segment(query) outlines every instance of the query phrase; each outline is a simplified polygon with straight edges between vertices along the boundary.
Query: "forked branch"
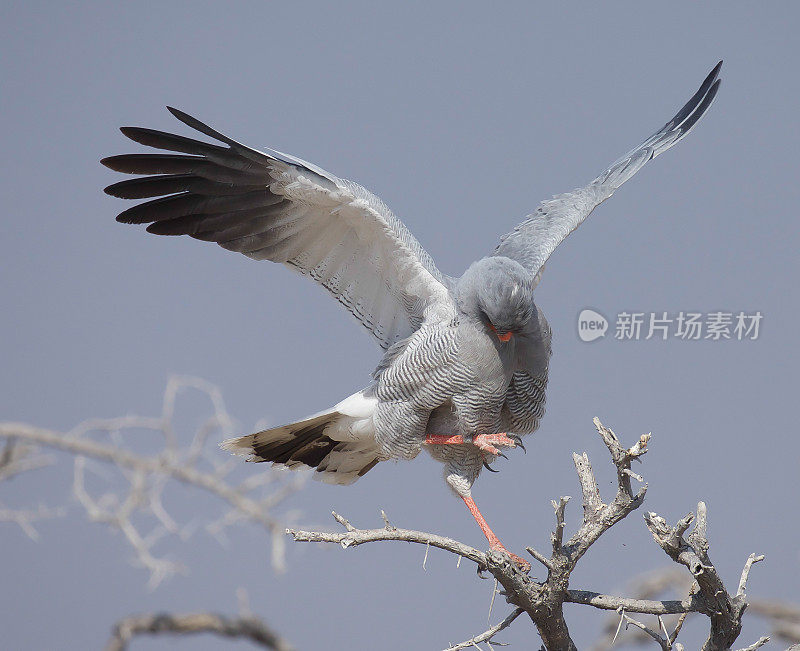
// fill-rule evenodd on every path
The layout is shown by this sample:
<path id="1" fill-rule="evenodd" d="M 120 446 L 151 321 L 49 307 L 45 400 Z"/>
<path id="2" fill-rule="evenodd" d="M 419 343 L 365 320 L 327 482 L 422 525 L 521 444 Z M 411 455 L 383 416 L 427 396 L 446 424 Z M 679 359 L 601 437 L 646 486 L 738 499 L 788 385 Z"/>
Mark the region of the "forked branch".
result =
<path id="1" fill-rule="evenodd" d="M 404 541 L 436 547 L 473 561 L 479 569 L 489 571 L 503 587 L 506 599 L 517 607 L 503 622 L 467 642 L 472 645 L 488 640 L 511 623 L 521 612 L 526 612 L 537 627 L 547 649 L 574 649 L 563 613 L 563 603 L 583 604 L 606 610 L 615 610 L 621 607 L 632 613 L 681 613 L 696 609 L 692 600 L 662 602 L 618 597 L 582 590 L 569 590 L 569 577 L 578 561 L 601 535 L 640 505 L 646 492 L 646 485 L 634 493 L 630 479 L 642 479 L 630 470 L 631 462 L 646 453 L 649 435 L 643 436 L 632 448 L 624 448 L 611 430 L 595 419 L 596 428 L 607 447 L 617 471 L 618 487 L 614 499 L 607 504 L 603 502 L 587 455 L 575 455 L 574 459 L 583 495 L 584 518 L 578 531 L 564 542 L 566 524 L 565 511 L 569 497 L 563 497 L 553 502 L 556 524 L 552 537 L 552 550 L 549 558 L 531 548 L 527 549 L 548 571 L 547 579 L 539 582 L 527 575 L 504 553 L 494 551 L 484 552 L 444 536 L 392 527 L 384 517 L 385 526 L 377 529 L 357 529 L 336 513 L 334 517 L 346 530 L 338 533 L 295 530 L 286 530 L 297 542 L 329 542 L 341 544 L 345 548 L 376 541 Z"/>
<path id="2" fill-rule="evenodd" d="M 177 481 L 214 496 L 222 506 L 218 519 L 206 523 L 206 532 L 221 538 L 228 527 L 241 522 L 252 522 L 264 528 L 271 537 L 273 567 L 278 571 L 284 568 L 285 523 L 272 512 L 284 499 L 297 490 L 304 479 L 303 475 L 286 476 L 275 472 L 263 472 L 241 481 L 235 477 L 240 464 L 220 452 L 214 443 L 233 431 L 233 421 L 226 409 L 219 390 L 205 381 L 190 377 L 172 377 L 165 390 L 162 414 L 158 417 L 129 416 L 85 421 L 68 432 L 59 432 L 23 423 L 0 422 L 0 482 L 55 463 L 57 450 L 72 456 L 72 493 L 92 521 L 100 522 L 121 532 L 134 550 L 139 563 L 150 571 L 150 583 L 153 587 L 169 575 L 182 569 L 178 563 L 156 554 L 155 545 L 167 534 L 187 538 L 192 527 L 169 514 L 165 495 Z M 211 414 L 193 433 L 191 440 L 182 442 L 176 420 L 176 404 L 179 394 L 187 390 L 198 391 L 210 401 Z M 36 538 L 35 521 L 62 513 L 64 509 L 32 508 L 12 508 L 0 502 L 0 522 L 15 522 L 30 536 Z M 152 437 L 159 446 L 155 453 L 147 455 L 135 452 L 133 448 L 147 437 Z M 115 471 L 99 477 L 90 476 L 98 461 Z"/>
<path id="3" fill-rule="evenodd" d="M 747 606 L 745 591 L 747 582 L 752 565 L 764 559 L 763 555 L 750 554 L 743 568 L 736 593 L 732 595 L 727 591 L 722 580 L 708 555 L 709 545 L 706 535 L 707 525 L 707 507 L 701 500 L 698 504 L 696 513 L 689 513 L 678 521 L 674 527 L 670 527 L 665 519 L 652 512 L 645 514 L 645 521 L 655 541 L 672 560 L 686 567 L 694 578 L 698 587 L 697 600 L 700 611 L 712 620 L 709 635 L 701 651 L 722 651 L 730 648 L 741 632 L 743 615 Z M 686 532 L 694 520 L 695 525 L 691 534 L 685 538 Z"/>
<path id="4" fill-rule="evenodd" d="M 642 504 L 648 487 L 641 476 L 631 470 L 631 463 L 647 453 L 650 435 L 644 435 L 630 448 L 624 447 L 614 433 L 595 418 L 595 427 L 608 449 L 617 474 L 617 491 L 612 501 L 604 503 L 588 455 L 572 455 L 582 492 L 583 518 L 578 530 L 565 542 L 565 512 L 569 497 L 554 500 L 555 527 L 551 536 L 552 548 L 549 558 L 531 547 L 527 550 L 547 571 L 546 580 L 536 582 L 504 553 L 496 551 L 484 552 L 444 536 L 393 527 L 383 513 L 385 526 L 377 529 L 359 529 L 335 512 L 334 517 L 346 530 L 338 533 L 286 530 L 298 542 L 334 542 L 345 548 L 376 541 L 402 541 L 436 547 L 473 561 L 480 571 L 489 571 L 503 587 L 505 598 L 516 607 L 503 621 L 471 639 L 451 647 L 449 651 L 466 648 L 490 641 L 524 612 L 536 626 L 547 650 L 576 650 L 563 615 L 563 603 L 580 604 L 617 612 L 619 617 L 613 640 L 623 624 L 637 627 L 665 651 L 684 648 L 676 641 L 688 613 L 702 613 L 711 619 L 711 630 L 703 651 L 728 650 L 741 632 L 741 618 L 746 607 L 745 590 L 751 566 L 764 558 L 753 553 L 745 564 L 735 595 L 729 595 L 709 558 L 706 534 L 706 507 L 701 501 L 696 514 L 689 514 L 671 528 L 656 514 L 646 514 L 645 519 L 656 541 L 673 560 L 689 569 L 693 580 L 688 595 L 682 600 L 660 600 L 622 597 L 569 588 L 570 577 L 579 560 L 604 533 Z M 652 629 L 630 615 L 639 613 L 658 616 L 657 625 Z M 661 615 L 682 615 L 670 633 Z M 767 642 L 766 636 L 746 648 L 755 650 Z M 694 519 L 696 525 L 688 538 L 683 538 Z M 632 480 L 645 484 L 634 492 Z"/>

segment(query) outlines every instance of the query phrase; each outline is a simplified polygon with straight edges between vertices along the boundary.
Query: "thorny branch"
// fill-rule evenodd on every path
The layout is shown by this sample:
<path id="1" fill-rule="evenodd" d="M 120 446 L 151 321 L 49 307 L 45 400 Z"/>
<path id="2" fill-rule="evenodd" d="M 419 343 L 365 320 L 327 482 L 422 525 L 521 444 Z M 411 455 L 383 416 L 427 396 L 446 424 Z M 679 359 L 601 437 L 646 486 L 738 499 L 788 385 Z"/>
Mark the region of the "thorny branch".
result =
<path id="1" fill-rule="evenodd" d="M 457 651 L 472 647 L 476 647 L 479 643 L 488 642 L 498 633 L 506 628 L 520 615 L 525 611 L 521 608 L 517 608 L 508 615 L 504 620 L 480 634 L 462 642 L 449 647 L 444 651 Z"/>
<path id="2" fill-rule="evenodd" d="M 128 417 L 86 421 L 65 434 L 18 423 L 0 423 L 0 439 L 6 439 L 0 453 L 0 482 L 54 464 L 58 457 L 41 453 L 46 448 L 65 451 L 73 455 L 73 493 L 91 518 L 120 530 L 135 550 L 140 563 L 150 570 L 152 586 L 181 566 L 153 554 L 155 544 L 164 534 L 188 535 L 188 525 L 180 526 L 164 507 L 163 492 L 171 479 L 212 493 L 229 507 L 220 518 L 205 525 L 207 532 L 220 537 L 228 526 L 248 520 L 266 528 L 273 540 L 273 566 L 283 567 L 283 526 L 270 511 L 299 486 L 297 482 L 280 482 L 276 473 L 260 473 L 236 484 L 232 478 L 233 463 L 222 463 L 205 449 L 212 435 L 228 435 L 234 428 L 217 388 L 196 378 L 174 377 L 167 386 L 160 418 Z M 630 641 L 654 640 L 662 649 L 683 649 L 676 640 L 687 615 L 695 612 L 711 617 L 711 631 L 703 649 L 728 649 L 740 632 L 750 567 L 764 557 L 751 554 L 744 566 L 735 596 L 728 594 L 707 554 L 706 507 L 701 501 L 696 514 L 689 514 L 671 527 L 655 513 L 644 516 L 655 540 L 671 558 L 691 571 L 679 580 L 674 571 L 644 580 L 630 598 L 568 588 L 570 575 L 580 558 L 603 533 L 638 507 L 644 499 L 646 484 L 634 495 L 630 480 L 644 481 L 629 465 L 647 451 L 648 434 L 626 450 L 612 432 L 595 419 L 595 427 L 609 450 L 617 472 L 618 493 L 610 504 L 603 503 L 587 454 L 573 455 L 583 497 L 583 521 L 577 532 L 564 543 L 567 496 L 553 502 L 556 523 L 549 557 L 528 546 L 529 553 L 548 570 L 547 580 L 536 583 L 500 552 L 483 552 L 446 537 L 392 527 L 383 513 L 384 528 L 368 530 L 355 529 L 346 519 L 334 513 L 345 534 L 288 530 L 297 541 L 336 542 L 346 547 L 377 541 L 398 540 L 438 547 L 475 562 L 480 570 L 489 570 L 503 587 L 507 600 L 516 606 L 504 620 L 466 641 L 450 647 L 449 651 L 487 644 L 525 611 L 536 625 L 548 649 L 574 649 L 562 611 L 563 603 L 581 604 L 613 612 L 601 649 L 613 645 L 624 623 L 640 630 Z M 205 612 L 191 615 L 158 614 L 130 617 L 118 623 L 108 649 L 124 649 L 132 636 L 144 633 L 176 633 L 207 632 L 245 638 L 273 649 L 289 649 L 288 644 L 273 634 L 261 621 L 246 613 L 236 619 Z M 191 388 L 204 394 L 213 405 L 213 415 L 197 429 L 189 445 L 181 447 L 176 431 L 175 402 L 180 391 Z M 790 642 L 800 642 L 800 607 L 755 600 L 751 611 L 771 621 L 773 635 Z M 35 521 L 62 515 L 64 508 L 33 507 L 10 508 L 0 503 L 0 522 L 14 522 L 35 540 Z M 163 449 L 153 457 L 136 454 L 125 442 L 129 433 L 155 432 L 162 440 Z M 117 469 L 123 481 L 108 481 L 104 492 L 90 489 L 93 459 Z M 665 600 L 653 599 L 670 582 L 686 595 L 683 599 Z M 658 618 L 650 628 L 630 615 L 643 614 Z M 760 648 L 768 640 L 765 636 L 741 651 Z M 156 523 L 145 533 L 142 514 Z M 694 519 L 695 529 L 684 537 Z"/>
<path id="3" fill-rule="evenodd" d="M 682 600 L 674 603 L 691 604 L 691 598 L 694 593 L 693 588 L 693 579 L 676 566 L 636 576 L 623 591 L 638 600 L 653 600 L 671 592 L 688 595 Z M 620 612 L 609 615 L 601 635 L 591 647 L 593 651 L 605 651 L 615 644 L 620 646 L 619 633 L 623 621 Z M 662 617 L 672 626 L 671 619 L 677 616 L 677 620 L 670 635 L 671 643 L 676 640 L 690 609 L 673 615 L 666 613 L 655 613 L 651 615 Z M 624 642 L 630 644 L 645 643 L 649 644 L 652 638 L 639 629 L 638 634 L 634 631 L 624 638 Z M 628 607 L 626 612 L 633 612 Z M 668 600 L 660 603 L 670 603 Z M 656 621 L 655 627 L 659 627 Z"/>
<path id="4" fill-rule="evenodd" d="M 617 472 L 617 493 L 611 502 L 604 504 L 587 454 L 574 454 L 573 458 L 582 490 L 583 518 L 579 529 L 564 543 L 566 497 L 553 501 L 556 523 L 551 539 L 553 547 L 549 558 L 530 547 L 528 552 L 547 569 L 547 578 L 540 582 L 528 577 L 506 554 L 496 551 L 483 552 L 443 536 L 392 527 L 384 515 L 385 526 L 377 529 L 358 529 L 335 512 L 334 517 L 344 528 L 345 532 L 335 533 L 287 529 L 295 541 L 338 543 L 345 548 L 376 541 L 403 541 L 437 547 L 473 561 L 480 571 L 489 571 L 503 587 L 506 600 L 516 607 L 501 623 L 450 649 L 460 649 L 490 641 L 524 612 L 531 618 L 548 650 L 575 650 L 563 613 L 563 603 L 575 603 L 618 612 L 619 622 L 613 640 L 623 622 L 638 627 L 665 651 L 683 649 L 676 640 L 687 614 L 695 612 L 707 615 L 711 621 L 711 632 L 703 650 L 729 649 L 741 631 L 741 617 L 746 607 L 745 588 L 751 565 L 764 557 L 751 555 L 744 568 L 737 592 L 733 597 L 727 592 L 708 556 L 705 504 L 700 503 L 696 525 L 687 542 L 682 538 L 694 517 L 688 516 L 671 529 L 655 513 L 644 516 L 656 540 L 673 560 L 687 567 L 697 585 L 681 600 L 664 601 L 644 598 L 625 598 L 569 588 L 570 575 L 580 559 L 600 536 L 642 504 L 647 490 L 646 484 L 635 493 L 630 480 L 643 482 L 642 478 L 631 470 L 631 463 L 646 453 L 650 435 L 644 435 L 630 448 L 623 447 L 614 433 L 595 419 L 596 429 L 608 449 Z M 655 630 L 629 616 L 636 613 L 658 615 L 658 626 Z M 680 614 L 678 622 L 670 633 L 661 615 Z M 762 638 L 748 648 L 760 648 L 769 638 Z"/>
<path id="5" fill-rule="evenodd" d="M 740 634 L 742 626 L 742 617 L 747 606 L 745 591 L 747 581 L 752 564 L 762 560 L 764 556 L 750 555 L 743 569 L 737 592 L 733 595 L 728 593 L 708 554 L 709 544 L 706 537 L 707 523 L 707 507 L 701 500 L 698 504 L 696 515 L 691 512 L 679 520 L 673 528 L 663 518 L 654 513 L 645 513 L 645 521 L 656 542 L 672 560 L 687 567 L 698 586 L 697 597 L 699 611 L 711 618 L 711 631 L 701 651 L 721 651 L 730 648 Z M 685 539 L 684 535 L 693 521 L 695 525 L 691 534 Z"/>
<path id="6" fill-rule="evenodd" d="M 164 491 L 176 481 L 212 494 L 225 505 L 218 519 L 206 522 L 205 530 L 220 539 L 229 526 L 243 522 L 255 523 L 266 529 L 272 540 L 272 564 L 277 571 L 284 568 L 284 523 L 272 514 L 273 509 L 298 488 L 304 479 L 303 475 L 288 476 L 278 472 L 261 472 L 237 483 L 233 473 L 241 465 L 216 451 L 216 441 L 234 432 L 234 422 L 227 412 L 219 390 L 205 381 L 190 377 L 172 377 L 167 384 L 161 416 L 156 418 L 129 416 L 118 418 L 89 420 L 64 433 L 20 423 L 0 423 L 0 439 L 6 439 L 0 454 L 0 482 L 54 463 L 56 457 L 40 453 L 42 449 L 61 450 L 73 455 L 72 492 L 91 520 L 121 531 L 135 551 L 138 562 L 150 571 L 150 585 L 154 586 L 169 575 L 182 569 L 179 563 L 156 555 L 154 549 L 159 540 L 169 534 L 187 538 L 193 529 L 189 524 L 180 524 L 165 508 Z M 176 418 L 176 402 L 179 394 L 189 389 L 200 392 L 211 404 L 213 412 L 195 431 L 189 443 L 181 445 Z M 44 507 L 11 509 L 0 504 L 0 521 L 14 521 L 31 537 L 37 536 L 34 521 L 63 511 Z M 161 450 L 152 455 L 139 454 L 132 449 L 150 434 L 161 440 Z M 108 465 L 118 472 L 107 473 Z"/>

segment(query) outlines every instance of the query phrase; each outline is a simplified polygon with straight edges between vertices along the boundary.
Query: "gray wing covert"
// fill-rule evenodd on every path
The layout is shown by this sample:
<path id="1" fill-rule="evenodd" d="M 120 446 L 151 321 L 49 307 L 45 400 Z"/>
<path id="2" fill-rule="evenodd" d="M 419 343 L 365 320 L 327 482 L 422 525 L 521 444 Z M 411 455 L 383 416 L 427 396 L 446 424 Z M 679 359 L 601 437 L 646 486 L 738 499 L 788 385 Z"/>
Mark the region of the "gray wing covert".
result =
<path id="1" fill-rule="evenodd" d="M 518 261 L 530 271 L 538 280 L 545 263 L 557 246 L 586 219 L 595 208 L 612 195 L 614 191 L 629 179 L 647 162 L 670 148 L 687 135 L 712 104 L 720 84 L 718 77 L 722 62 L 720 61 L 707 77 L 693 97 L 669 122 L 638 146 L 616 161 L 588 185 L 542 202 L 534 213 L 510 232 L 503 236 L 493 255 L 505 256 Z"/>
<path id="2" fill-rule="evenodd" d="M 374 335 L 383 349 L 410 335 L 426 317 L 427 312 L 449 301 L 445 280 L 421 245 L 380 199 L 356 183 L 340 179 L 305 161 L 276 151 L 261 152 L 234 141 L 183 112 L 170 108 L 173 115 L 190 127 L 227 145 L 221 146 L 168 133 L 135 127 L 122 127 L 123 134 L 142 145 L 178 153 L 121 155 L 103 159 L 102 163 L 115 171 L 146 176 L 113 184 L 104 191 L 114 196 L 129 199 L 160 197 L 134 206 L 117 216 L 119 222 L 138 224 L 148 223 L 147 232 L 163 235 L 185 235 L 209 241 L 257 260 L 279 262 L 320 284 Z"/>

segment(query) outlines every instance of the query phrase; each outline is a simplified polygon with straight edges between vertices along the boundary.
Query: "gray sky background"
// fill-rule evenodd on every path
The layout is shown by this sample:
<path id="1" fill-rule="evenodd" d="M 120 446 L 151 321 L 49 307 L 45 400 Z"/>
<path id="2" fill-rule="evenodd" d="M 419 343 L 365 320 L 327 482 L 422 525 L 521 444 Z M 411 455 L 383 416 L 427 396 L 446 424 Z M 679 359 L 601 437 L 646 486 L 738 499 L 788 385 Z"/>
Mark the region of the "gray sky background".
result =
<path id="1" fill-rule="evenodd" d="M 570 453 L 587 450 L 607 492 L 613 475 L 590 419 L 597 414 L 628 442 L 652 430 L 652 447 L 641 470 L 651 486 L 644 508 L 676 520 L 703 499 L 709 504 L 711 556 L 732 588 L 750 551 L 768 555 L 751 575 L 751 595 L 797 601 L 800 582 L 797 404 L 799 136 L 798 9 L 794 3 L 502 3 L 408 3 L 388 8 L 369 3 L 4 3 L 0 23 L 3 217 L 0 221 L 0 417 L 65 430 L 87 417 L 158 413 L 165 381 L 171 373 L 194 374 L 219 385 L 245 433 L 261 418 L 278 425 L 326 407 L 364 385 L 380 353 L 367 334 L 315 286 L 277 266 L 261 264 L 187 238 L 156 238 L 113 221 L 123 202 L 102 195 L 102 187 L 121 178 L 98 164 L 102 156 L 137 151 L 116 129 L 124 124 L 185 132 L 163 105 L 180 107 L 245 143 L 288 151 L 372 189 L 403 219 L 445 272 L 458 275 L 544 198 L 583 184 L 663 123 L 688 99 L 717 60 L 725 58 L 722 88 L 710 112 L 687 139 L 641 171 L 556 251 L 536 295 L 555 331 L 546 417 L 527 449 L 476 484 L 475 497 L 506 546 L 546 548 L 552 521 L 551 497 L 580 494 Z M 447 554 L 433 551 L 422 571 L 423 548 L 385 544 L 350 550 L 289 546 L 289 573 L 275 578 L 268 566 L 268 541 L 252 528 L 234 531 L 227 548 L 201 535 L 173 549 L 191 571 L 148 593 L 144 571 L 129 566 L 130 549 L 100 525 L 86 525 L 79 507 L 70 502 L 69 518 L 41 525 L 42 540 L 34 545 L 13 525 L 0 525 L 0 624 L 2 649 L 101 648 L 111 624 L 123 614 L 160 609 L 232 611 L 236 586 L 247 586 L 254 610 L 301 648 L 439 648 L 483 630 L 492 586 Z M 481 547 L 484 539 L 462 505 L 444 487 L 439 466 L 423 456 L 411 463 L 383 464 L 349 489 L 314 483 L 288 503 L 306 522 L 327 525 L 331 507 L 363 526 L 376 525 L 380 507 L 400 526 L 440 532 Z M 588 305 L 611 317 L 621 311 L 761 311 L 764 317 L 759 341 L 579 341 L 575 316 Z M 572 577 L 575 588 L 617 592 L 629 576 L 668 564 L 636 512 L 593 548 Z M 5 505 L 64 503 L 69 475 L 43 471 L 0 487 Z M 581 649 L 596 635 L 602 617 L 571 606 L 566 611 Z M 224 648 L 216 639 L 139 641 L 136 648 Z M 501 638 L 525 649 L 539 644 L 530 623 L 520 620 Z M 697 644 L 707 625 L 699 618 L 686 629 L 687 649 Z M 764 632 L 754 619 L 747 619 L 742 647 Z M 568 509 L 570 531 L 579 520 L 580 505 Z M 175 497 L 177 507 L 196 496 L 186 491 Z M 495 618 L 508 609 L 498 600 Z"/>

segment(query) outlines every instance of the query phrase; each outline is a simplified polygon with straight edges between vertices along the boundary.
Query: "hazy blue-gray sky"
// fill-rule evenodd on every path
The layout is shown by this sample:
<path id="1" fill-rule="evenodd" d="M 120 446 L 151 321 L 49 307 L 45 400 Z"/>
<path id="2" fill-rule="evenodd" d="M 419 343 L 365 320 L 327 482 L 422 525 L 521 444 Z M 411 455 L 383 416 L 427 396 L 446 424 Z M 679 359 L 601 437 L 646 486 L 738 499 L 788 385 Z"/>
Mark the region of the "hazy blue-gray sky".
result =
<path id="1" fill-rule="evenodd" d="M 90 416 L 157 413 L 169 373 L 195 374 L 219 385 L 244 430 L 263 417 L 275 425 L 327 407 L 365 384 L 379 352 L 367 334 L 315 286 L 277 266 L 256 263 L 188 238 L 156 238 L 113 221 L 122 203 L 102 194 L 102 187 L 121 178 L 98 165 L 100 157 L 134 150 L 116 129 L 123 124 L 181 130 L 163 105 L 179 106 L 245 143 L 288 151 L 372 189 L 403 219 L 446 274 L 459 274 L 543 199 L 582 184 L 668 119 L 723 57 L 723 85 L 713 108 L 688 138 L 642 171 L 594 214 L 552 257 L 536 296 L 555 332 L 546 417 L 524 456 L 516 454 L 475 486 L 476 499 L 508 548 L 546 547 L 552 520 L 551 497 L 579 494 L 570 453 L 587 449 L 608 491 L 613 479 L 590 419 L 597 414 L 627 441 L 652 430 L 652 447 L 641 470 L 651 485 L 645 507 L 674 520 L 705 499 L 709 506 L 712 557 L 732 587 L 749 552 L 768 555 L 751 576 L 752 595 L 796 599 L 800 580 L 797 424 L 798 250 L 798 7 L 792 3 L 404 3 L 391 7 L 370 3 L 4 3 L 1 22 L 3 218 L 0 222 L 0 417 L 64 430 Z M 131 551 L 100 525 L 86 525 L 74 503 L 66 519 L 45 524 L 37 545 L 11 525 L 0 525 L 0 624 L 2 649 L 100 648 L 114 619 L 137 610 L 233 610 L 236 586 L 247 585 L 254 609 L 301 648 L 438 648 L 484 629 L 491 586 L 448 555 L 432 552 L 423 572 L 421 548 L 385 544 L 351 550 L 289 546 L 290 572 L 277 579 L 268 568 L 268 542 L 255 530 L 237 530 L 226 548 L 201 535 L 175 549 L 191 570 L 150 594 L 143 571 L 126 565 Z M 411 463 L 383 464 L 349 489 L 313 484 L 287 504 L 307 523 L 326 524 L 332 507 L 363 526 L 377 524 L 380 507 L 402 526 L 442 532 L 477 546 L 484 540 L 465 509 L 445 490 L 439 466 L 422 457 Z M 581 341 L 576 334 L 576 315 L 588 305 L 610 316 L 622 311 L 761 311 L 764 316 L 758 341 Z M 667 564 L 636 512 L 593 548 L 573 576 L 573 587 L 615 592 L 629 576 Z M 65 502 L 68 474 L 43 472 L 0 486 L 0 498 L 6 505 Z M 581 648 L 599 628 L 598 615 L 571 606 L 566 610 Z M 529 623 L 521 619 L 501 638 L 529 649 L 539 643 Z M 699 619 L 687 627 L 686 648 L 696 645 L 707 624 Z M 183 648 L 221 648 L 217 639 L 182 641 Z M 765 632 L 748 618 L 742 646 Z M 172 648 L 173 641 L 139 641 L 137 648 Z M 581 507 L 567 511 L 573 527 Z"/>

